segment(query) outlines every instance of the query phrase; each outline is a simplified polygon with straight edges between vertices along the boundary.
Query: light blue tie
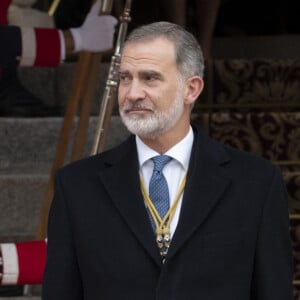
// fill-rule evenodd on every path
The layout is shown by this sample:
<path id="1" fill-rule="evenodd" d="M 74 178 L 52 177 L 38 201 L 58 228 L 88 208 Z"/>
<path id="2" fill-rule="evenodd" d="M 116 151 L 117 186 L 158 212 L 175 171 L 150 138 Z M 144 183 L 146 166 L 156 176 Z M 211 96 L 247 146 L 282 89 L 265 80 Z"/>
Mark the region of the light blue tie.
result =
<path id="1" fill-rule="evenodd" d="M 169 209 L 169 192 L 167 182 L 162 172 L 164 167 L 172 158 L 166 155 L 159 155 L 152 158 L 154 165 L 153 173 L 149 185 L 149 196 L 161 218 L 163 218 Z"/>

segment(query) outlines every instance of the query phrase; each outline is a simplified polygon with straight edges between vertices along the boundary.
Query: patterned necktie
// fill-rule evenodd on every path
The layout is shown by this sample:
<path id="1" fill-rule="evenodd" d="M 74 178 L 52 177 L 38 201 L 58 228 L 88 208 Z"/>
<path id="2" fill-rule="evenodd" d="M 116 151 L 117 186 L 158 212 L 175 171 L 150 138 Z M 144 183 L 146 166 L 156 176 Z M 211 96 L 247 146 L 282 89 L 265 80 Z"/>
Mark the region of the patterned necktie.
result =
<path id="1" fill-rule="evenodd" d="M 162 172 L 164 167 L 172 158 L 166 155 L 160 155 L 152 158 L 154 165 L 153 173 L 149 185 L 149 196 L 162 219 L 169 209 L 169 192 L 167 182 Z"/>

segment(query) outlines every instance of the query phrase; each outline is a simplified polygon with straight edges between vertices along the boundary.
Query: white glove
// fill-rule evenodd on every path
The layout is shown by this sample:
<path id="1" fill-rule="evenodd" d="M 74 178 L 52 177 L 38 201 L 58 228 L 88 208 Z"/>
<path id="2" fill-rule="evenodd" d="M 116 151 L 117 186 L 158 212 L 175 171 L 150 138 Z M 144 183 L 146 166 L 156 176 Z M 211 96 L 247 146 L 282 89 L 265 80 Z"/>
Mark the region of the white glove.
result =
<path id="1" fill-rule="evenodd" d="M 110 15 L 99 15 L 101 5 L 101 1 L 97 0 L 92 7 L 85 20 L 82 26 L 78 28 L 70 28 L 74 41 L 74 51 L 76 52 L 84 50 L 94 52 L 99 52 L 107 50 L 113 48 L 113 41 L 115 26 L 117 23 L 117 19 Z"/>

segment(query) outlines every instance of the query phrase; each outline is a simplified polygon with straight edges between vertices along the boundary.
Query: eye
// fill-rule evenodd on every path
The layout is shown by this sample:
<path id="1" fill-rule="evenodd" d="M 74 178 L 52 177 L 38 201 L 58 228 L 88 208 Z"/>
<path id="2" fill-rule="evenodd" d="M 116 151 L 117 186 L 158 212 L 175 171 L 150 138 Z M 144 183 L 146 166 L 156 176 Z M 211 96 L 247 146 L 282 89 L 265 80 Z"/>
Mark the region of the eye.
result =
<path id="1" fill-rule="evenodd" d="M 131 78 L 128 73 L 121 73 L 120 71 L 119 76 L 119 81 L 125 83 L 130 81 L 131 79 Z"/>
<path id="2" fill-rule="evenodd" d="M 160 75 L 156 73 L 148 72 L 150 73 L 147 73 L 143 74 L 143 80 L 148 83 L 152 83 L 157 81 L 160 80 Z"/>
<path id="3" fill-rule="evenodd" d="M 156 79 L 157 78 L 153 75 L 146 75 L 145 78 L 146 81 L 152 81 Z"/>

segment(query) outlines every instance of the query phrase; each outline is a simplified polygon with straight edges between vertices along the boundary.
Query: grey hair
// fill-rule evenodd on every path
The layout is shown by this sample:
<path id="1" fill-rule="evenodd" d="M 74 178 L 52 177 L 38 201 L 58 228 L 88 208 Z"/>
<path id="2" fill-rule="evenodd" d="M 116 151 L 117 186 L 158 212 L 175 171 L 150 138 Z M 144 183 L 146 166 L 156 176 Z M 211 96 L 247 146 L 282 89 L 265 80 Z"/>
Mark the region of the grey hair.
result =
<path id="1" fill-rule="evenodd" d="M 174 44 L 176 57 L 176 63 L 179 71 L 184 79 L 186 79 L 192 76 L 199 76 L 203 79 L 204 71 L 204 60 L 202 51 L 200 46 L 195 37 L 189 32 L 180 26 L 176 24 L 167 22 L 154 22 L 137 28 L 132 31 L 128 36 L 125 42 L 124 46 L 125 48 L 128 43 L 145 42 L 151 41 L 159 37 L 165 38 Z"/>

